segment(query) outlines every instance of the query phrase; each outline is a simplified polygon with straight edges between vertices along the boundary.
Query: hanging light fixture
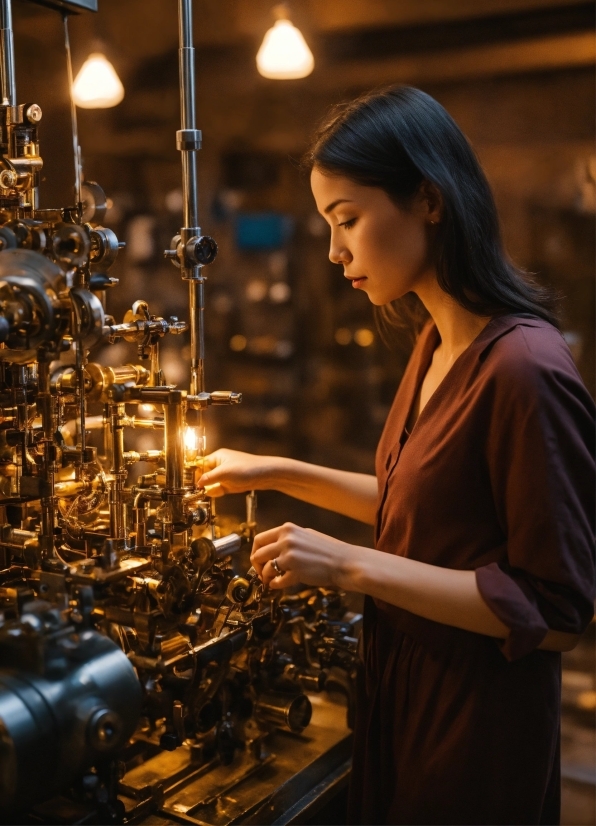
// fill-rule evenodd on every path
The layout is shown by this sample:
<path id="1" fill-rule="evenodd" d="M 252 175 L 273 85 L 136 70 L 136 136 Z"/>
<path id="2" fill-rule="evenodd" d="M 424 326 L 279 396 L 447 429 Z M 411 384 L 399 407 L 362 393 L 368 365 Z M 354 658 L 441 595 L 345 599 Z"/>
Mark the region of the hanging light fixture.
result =
<path id="1" fill-rule="evenodd" d="M 273 7 L 273 12 L 277 19 L 273 27 L 267 31 L 257 54 L 256 61 L 259 73 L 266 78 L 283 80 L 304 78 L 312 72 L 314 67 L 314 58 L 300 30 L 293 25 L 288 18 L 288 11 L 284 2 Z"/>
<path id="2" fill-rule="evenodd" d="M 118 105 L 124 97 L 124 88 L 113 66 L 102 53 L 97 52 L 89 55 L 76 77 L 73 86 L 73 99 L 78 107 L 87 109 L 102 108 L 108 108 Z"/>

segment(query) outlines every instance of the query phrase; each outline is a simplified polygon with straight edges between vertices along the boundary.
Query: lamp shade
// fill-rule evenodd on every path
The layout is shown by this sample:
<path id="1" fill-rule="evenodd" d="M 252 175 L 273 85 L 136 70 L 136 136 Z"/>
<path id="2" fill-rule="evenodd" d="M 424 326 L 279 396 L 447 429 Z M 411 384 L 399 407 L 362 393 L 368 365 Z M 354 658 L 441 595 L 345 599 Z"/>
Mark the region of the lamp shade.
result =
<path id="1" fill-rule="evenodd" d="M 273 79 L 297 79 L 307 77 L 314 69 L 314 58 L 300 31 L 288 19 L 279 19 L 266 33 L 256 58 L 258 71 L 262 76 Z"/>
<path id="2" fill-rule="evenodd" d="M 115 106 L 121 102 L 124 96 L 124 88 L 114 68 L 104 55 L 100 53 L 91 53 L 82 66 L 73 83 L 73 96 L 75 104 L 79 107 L 88 109 L 99 108 L 109 108 Z"/>

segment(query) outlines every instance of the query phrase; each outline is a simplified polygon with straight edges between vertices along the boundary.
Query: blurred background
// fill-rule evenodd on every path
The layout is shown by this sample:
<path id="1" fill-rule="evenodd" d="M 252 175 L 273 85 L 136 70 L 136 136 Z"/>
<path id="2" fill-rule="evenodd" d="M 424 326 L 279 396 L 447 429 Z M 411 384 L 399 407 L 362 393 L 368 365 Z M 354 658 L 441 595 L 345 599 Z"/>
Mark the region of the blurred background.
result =
<path id="1" fill-rule="evenodd" d="M 195 0 L 198 124 L 203 131 L 203 148 L 199 156 L 202 228 L 217 239 L 221 253 L 207 272 L 207 389 L 232 389 L 244 393 L 242 406 L 207 414 L 207 449 L 225 446 L 258 453 L 275 453 L 362 472 L 372 472 L 376 443 L 409 353 L 388 351 L 379 339 L 365 294 L 352 290 L 328 259 L 328 227 L 315 211 L 308 183 L 298 172 L 298 162 L 318 121 L 332 104 L 387 83 L 408 83 L 428 91 L 446 107 L 472 141 L 494 189 L 509 253 L 519 263 L 561 292 L 563 329 L 585 383 L 594 395 L 594 234 L 596 160 L 594 145 L 594 3 L 571 0 L 299 0 L 286 4 L 286 13 L 302 34 L 314 57 L 314 70 L 301 80 L 265 79 L 257 70 L 255 56 L 275 18 L 270 0 Z M 180 163 L 173 136 L 179 124 L 176 4 L 171 0 L 99 0 L 100 13 L 72 17 L 70 25 L 75 74 L 91 52 L 104 53 L 126 90 L 122 103 L 109 109 L 78 109 L 85 178 L 98 181 L 110 196 L 107 224 L 128 244 L 111 272 L 121 283 L 108 294 L 108 308 L 118 322 L 135 299 L 147 299 L 152 313 L 187 318 L 186 287 L 162 253 L 181 224 Z M 18 97 L 42 106 L 43 207 L 72 203 L 73 162 L 62 21 L 57 13 L 22 0 L 14 6 Z M 565 660 L 563 750 L 564 824 L 595 823 L 594 710 L 594 624 L 582 642 Z M 372 542 L 369 528 L 274 494 L 259 495 L 263 528 L 289 519 L 365 546 Z M 187 341 L 177 336 L 163 344 L 163 366 L 168 382 L 188 382 Z M 135 360 L 134 345 L 122 344 L 93 355 L 105 364 Z M 231 496 L 221 504 L 221 513 L 242 513 L 242 502 Z M 143 434 L 140 449 L 153 447 L 151 434 Z"/>

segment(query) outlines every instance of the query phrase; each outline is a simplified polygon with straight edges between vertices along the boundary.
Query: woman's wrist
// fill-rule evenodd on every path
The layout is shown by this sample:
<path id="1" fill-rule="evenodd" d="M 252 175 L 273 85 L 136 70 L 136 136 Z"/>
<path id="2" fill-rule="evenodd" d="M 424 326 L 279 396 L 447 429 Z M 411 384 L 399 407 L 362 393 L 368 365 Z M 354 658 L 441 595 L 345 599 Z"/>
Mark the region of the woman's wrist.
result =
<path id="1" fill-rule="evenodd" d="M 333 586 L 345 591 L 362 592 L 363 574 L 364 568 L 366 564 L 366 556 L 368 549 L 363 547 L 346 544 L 345 550 L 333 575 Z"/>
<path id="2" fill-rule="evenodd" d="M 301 475 L 299 469 L 300 463 L 293 459 L 288 457 L 272 456 L 266 456 L 264 480 L 266 476 L 267 488 L 291 495 L 294 493 L 293 488 L 301 482 Z"/>

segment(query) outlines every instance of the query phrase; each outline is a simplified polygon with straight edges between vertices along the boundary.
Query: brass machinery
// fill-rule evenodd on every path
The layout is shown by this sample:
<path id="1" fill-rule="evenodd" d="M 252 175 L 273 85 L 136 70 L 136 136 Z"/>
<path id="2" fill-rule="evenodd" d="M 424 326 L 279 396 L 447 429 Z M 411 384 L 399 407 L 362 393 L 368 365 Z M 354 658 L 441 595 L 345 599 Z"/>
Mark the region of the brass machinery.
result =
<path id="1" fill-rule="evenodd" d="M 191 0 L 179 0 L 181 127 L 176 136 L 182 160 L 184 223 L 167 252 L 189 287 L 188 322 L 154 316 L 145 300 L 136 301 L 119 324 L 106 313 L 105 295 L 117 282 L 107 274 L 121 247 L 113 231 L 102 226 L 107 200 L 97 183 L 82 183 L 74 105 L 75 204 L 57 209 L 39 209 L 38 190 L 42 161 L 38 134 L 42 113 L 38 104 L 16 103 L 11 0 L 0 0 L 1 90 L 0 137 L 0 818 L 8 822 L 59 822 L 132 822 L 160 808 L 164 786 L 130 792 L 126 771 L 182 747 L 196 775 L 234 764 L 247 772 L 272 759 L 265 744 L 277 727 L 300 733 L 309 725 L 312 704 L 306 694 L 332 684 L 351 695 L 358 616 L 347 615 L 341 594 L 318 588 L 278 597 L 265 593 L 253 570 L 244 573 L 256 524 L 256 498 L 248 495 L 246 520 L 235 532 L 220 537 L 212 501 L 198 485 L 204 449 L 203 417 L 206 407 L 240 403 L 239 392 L 207 392 L 204 385 L 204 267 L 214 260 L 218 246 L 199 228 L 196 168 L 202 133 L 196 128 Z M 160 367 L 160 339 L 189 330 L 191 345 L 189 390 L 168 384 Z M 108 368 L 89 360 L 94 347 L 121 339 L 137 343 L 140 363 Z M 142 452 L 126 449 L 126 433 L 138 427 L 163 432 L 163 449 Z M 68 13 L 93 7 L 93 0 L 47 0 L 62 11 L 68 48 Z M 131 471 L 139 461 L 155 467 L 130 483 Z M 185 773 L 175 761 L 165 769 L 175 779 Z M 103 447 L 90 444 L 93 429 L 103 432 Z M 152 417 L 138 415 L 138 405 L 153 405 Z"/>

